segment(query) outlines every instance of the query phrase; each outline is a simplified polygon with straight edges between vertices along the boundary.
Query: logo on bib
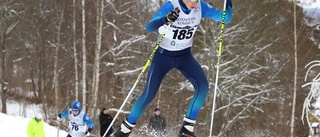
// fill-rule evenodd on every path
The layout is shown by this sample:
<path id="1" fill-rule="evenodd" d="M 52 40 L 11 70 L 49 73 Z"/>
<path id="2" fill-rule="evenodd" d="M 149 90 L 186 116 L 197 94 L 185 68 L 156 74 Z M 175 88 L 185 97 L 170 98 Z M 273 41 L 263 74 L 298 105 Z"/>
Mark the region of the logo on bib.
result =
<path id="1" fill-rule="evenodd" d="M 171 41 L 170 45 L 173 46 L 175 46 L 175 41 Z"/>

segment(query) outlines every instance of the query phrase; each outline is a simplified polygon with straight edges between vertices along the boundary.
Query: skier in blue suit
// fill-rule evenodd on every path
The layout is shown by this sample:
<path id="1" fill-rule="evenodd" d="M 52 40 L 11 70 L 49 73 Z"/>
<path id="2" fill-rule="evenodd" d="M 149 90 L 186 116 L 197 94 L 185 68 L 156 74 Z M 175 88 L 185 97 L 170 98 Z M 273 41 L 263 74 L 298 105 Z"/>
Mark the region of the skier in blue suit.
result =
<path id="1" fill-rule="evenodd" d="M 134 104 L 129 115 L 122 123 L 119 129 L 114 134 L 115 137 L 128 137 L 136 123 L 138 119 L 143 113 L 148 104 L 153 100 L 164 77 L 171 69 L 176 68 L 191 82 L 195 89 L 194 95 L 190 103 L 186 114 L 183 120 L 183 124 L 179 133 L 179 137 L 195 137 L 194 126 L 196 122 L 196 118 L 206 98 L 209 88 L 209 84 L 207 79 L 203 70 L 191 53 L 191 49 L 195 32 L 202 18 L 208 18 L 215 21 L 222 22 L 222 18 L 223 12 L 214 8 L 203 0 L 168 0 L 159 10 L 149 22 L 146 27 L 147 32 L 152 32 L 158 29 L 159 33 L 158 39 L 162 37 L 164 33 L 166 33 L 159 46 L 159 47 L 154 56 L 149 69 L 147 82 L 144 91 Z M 232 19 L 232 4 L 231 0 L 227 0 L 225 19 L 225 23 L 230 23 Z"/>
<path id="2" fill-rule="evenodd" d="M 58 114 L 57 119 L 59 121 L 63 120 L 61 119 L 67 117 L 68 119 L 68 125 L 69 131 L 67 137 L 82 137 L 89 136 L 91 131 L 94 129 L 94 124 L 93 122 L 84 111 L 81 110 L 81 103 L 78 101 L 73 101 L 71 105 L 71 108 L 64 111 Z"/>

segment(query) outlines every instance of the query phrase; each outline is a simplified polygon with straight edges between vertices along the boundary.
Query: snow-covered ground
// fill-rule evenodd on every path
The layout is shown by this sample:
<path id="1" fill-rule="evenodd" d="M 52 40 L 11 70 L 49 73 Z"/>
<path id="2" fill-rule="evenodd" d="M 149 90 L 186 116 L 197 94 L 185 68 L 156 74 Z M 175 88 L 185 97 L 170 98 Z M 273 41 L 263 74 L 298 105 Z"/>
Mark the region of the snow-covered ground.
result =
<path id="1" fill-rule="evenodd" d="M 35 115 L 40 113 L 42 114 L 40 105 L 25 105 L 23 108 L 20 103 L 12 102 L 14 101 L 9 101 L 8 103 L 7 101 L 8 114 L 6 114 L 0 113 L 0 130 L 1 128 L 0 136 L 3 137 L 27 137 L 27 127 L 29 122 Z M 44 119 L 45 123 L 44 125 L 46 137 L 57 137 L 58 130 L 57 127 L 51 126 L 47 123 L 46 124 L 46 119 Z M 59 130 L 59 137 L 65 137 L 67 136 L 67 132 Z M 23 118 L 22 115 L 26 115 Z"/>
<path id="2" fill-rule="evenodd" d="M 302 7 L 304 12 L 305 12 L 306 15 L 314 19 L 313 23 L 315 23 L 320 24 L 320 0 L 300 0 L 300 2 L 298 2 L 298 5 Z"/>

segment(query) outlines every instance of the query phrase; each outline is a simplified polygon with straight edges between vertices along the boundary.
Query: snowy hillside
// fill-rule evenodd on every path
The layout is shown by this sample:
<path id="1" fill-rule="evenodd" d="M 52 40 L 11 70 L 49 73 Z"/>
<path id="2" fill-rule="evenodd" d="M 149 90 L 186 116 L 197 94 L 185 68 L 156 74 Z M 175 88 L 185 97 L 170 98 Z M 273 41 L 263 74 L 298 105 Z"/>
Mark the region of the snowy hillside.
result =
<path id="1" fill-rule="evenodd" d="M 28 124 L 32 117 L 34 117 L 36 114 L 41 113 L 41 106 L 39 105 L 31 105 L 22 103 L 18 103 L 13 101 L 8 100 L 7 105 L 7 114 L 0 113 L 0 121 L 1 137 L 27 137 L 27 128 Z M 50 126 L 46 121 L 47 120 L 43 120 L 45 121 L 44 129 L 45 127 L 45 133 L 46 137 L 57 137 L 57 131 L 58 133 L 57 127 Z M 67 132 L 59 130 L 59 137 L 65 137 L 67 136 Z M 21 117 L 24 116 L 26 117 Z"/>
<path id="2" fill-rule="evenodd" d="M 311 32 L 310 33 L 309 39 L 313 41 L 316 46 L 320 49 L 320 42 L 319 38 L 320 28 L 320 0 L 300 0 L 299 2 L 298 0 L 298 5 L 303 8 L 304 14 L 310 18 L 306 20 L 306 24 L 313 28 L 313 31 Z"/>
<path id="3" fill-rule="evenodd" d="M 320 0 L 299 0 L 301 1 L 297 4 L 302 7 L 307 16 L 308 16 L 314 19 L 314 22 L 312 23 L 318 23 L 319 25 L 320 19 Z"/>
<path id="4" fill-rule="evenodd" d="M 26 118 L 17 116 L 12 116 L 1 113 L 0 114 L 0 122 L 1 136 L 6 137 L 12 136 L 13 137 L 26 137 L 27 135 L 27 127 L 28 123 L 30 120 L 30 118 Z M 48 124 L 48 123 L 44 123 L 46 124 L 44 125 L 46 137 L 57 137 L 57 133 L 58 131 L 56 127 L 53 127 Z M 63 137 L 67 136 L 67 133 L 64 131 L 59 131 L 59 137 Z"/>

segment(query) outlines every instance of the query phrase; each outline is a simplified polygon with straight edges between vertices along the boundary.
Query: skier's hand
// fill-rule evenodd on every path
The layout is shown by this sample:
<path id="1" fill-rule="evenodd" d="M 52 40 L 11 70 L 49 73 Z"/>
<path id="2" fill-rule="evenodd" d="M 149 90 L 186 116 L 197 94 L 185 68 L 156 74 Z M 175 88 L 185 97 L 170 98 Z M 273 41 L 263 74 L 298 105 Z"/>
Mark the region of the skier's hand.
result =
<path id="1" fill-rule="evenodd" d="M 85 133 L 86 136 L 90 136 L 90 132 L 94 129 L 90 126 Z"/>
<path id="2" fill-rule="evenodd" d="M 91 132 L 93 129 L 91 126 L 87 129 L 87 132 Z"/>
<path id="3" fill-rule="evenodd" d="M 166 20 L 167 22 L 171 22 L 171 23 L 176 21 L 179 16 L 179 13 L 180 11 L 177 7 L 176 9 L 170 12 L 166 15 Z"/>
<path id="4" fill-rule="evenodd" d="M 62 116 L 63 115 L 59 114 L 57 116 L 57 121 L 61 121 L 62 120 Z"/>

